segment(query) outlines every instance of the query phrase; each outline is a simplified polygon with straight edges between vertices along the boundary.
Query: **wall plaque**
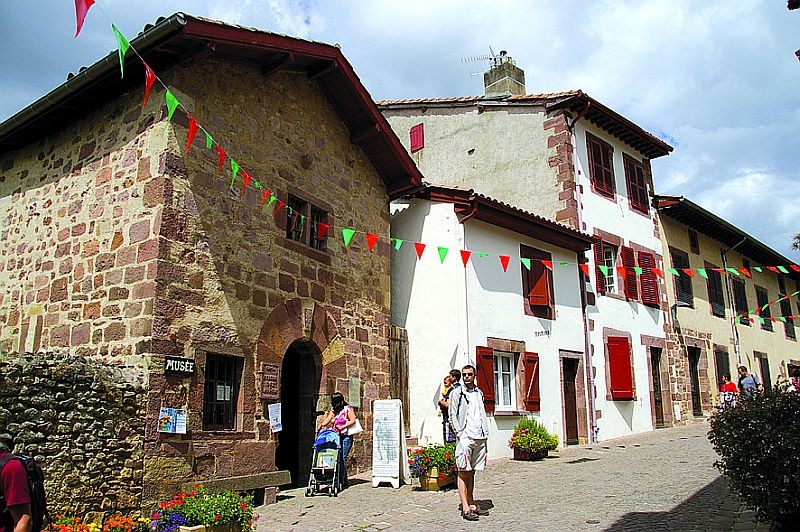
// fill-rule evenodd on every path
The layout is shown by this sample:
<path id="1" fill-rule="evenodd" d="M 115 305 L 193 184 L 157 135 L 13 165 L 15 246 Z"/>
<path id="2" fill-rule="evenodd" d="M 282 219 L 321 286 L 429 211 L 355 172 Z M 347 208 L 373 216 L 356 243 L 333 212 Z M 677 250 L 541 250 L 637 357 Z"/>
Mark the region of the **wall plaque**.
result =
<path id="1" fill-rule="evenodd" d="M 262 363 L 260 372 L 261 376 L 260 397 L 263 400 L 276 400 L 280 398 L 280 374 L 281 366 L 277 364 Z"/>
<path id="2" fill-rule="evenodd" d="M 195 370 L 195 360 L 191 359 L 168 356 L 166 356 L 164 366 L 164 374 L 193 375 Z"/>

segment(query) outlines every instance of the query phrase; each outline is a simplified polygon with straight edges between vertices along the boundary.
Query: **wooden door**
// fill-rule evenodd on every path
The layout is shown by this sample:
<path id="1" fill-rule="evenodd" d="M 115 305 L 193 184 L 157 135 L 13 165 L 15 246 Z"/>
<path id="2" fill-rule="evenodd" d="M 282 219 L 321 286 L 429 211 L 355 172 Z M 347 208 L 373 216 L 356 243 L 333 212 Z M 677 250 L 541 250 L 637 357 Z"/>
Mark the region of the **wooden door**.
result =
<path id="1" fill-rule="evenodd" d="M 566 358 L 562 359 L 563 369 L 563 380 L 565 427 L 565 442 L 569 445 L 574 445 L 579 443 L 578 430 L 577 396 L 577 390 L 576 383 L 578 368 L 578 360 Z"/>
<path id="2" fill-rule="evenodd" d="M 664 427 L 662 388 L 660 369 L 662 352 L 660 348 L 653 347 L 651 350 L 651 370 L 653 386 L 653 393 L 652 398 L 654 406 L 655 424 L 656 429 Z"/>
<path id="3" fill-rule="evenodd" d="M 692 411 L 695 416 L 702 416 L 702 410 L 700 390 L 699 375 L 698 364 L 699 366 L 700 349 L 695 347 L 687 347 L 689 374 L 691 389 L 692 407 Z"/>

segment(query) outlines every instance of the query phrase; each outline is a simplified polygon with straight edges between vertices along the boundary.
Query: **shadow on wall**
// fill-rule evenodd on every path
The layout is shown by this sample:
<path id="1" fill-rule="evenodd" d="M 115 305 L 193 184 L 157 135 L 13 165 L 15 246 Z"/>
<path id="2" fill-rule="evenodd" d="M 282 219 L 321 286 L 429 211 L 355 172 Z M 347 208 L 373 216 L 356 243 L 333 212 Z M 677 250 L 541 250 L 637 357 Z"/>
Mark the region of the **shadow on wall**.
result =
<path id="1" fill-rule="evenodd" d="M 413 243 L 420 241 L 426 218 L 430 212 L 430 204 L 425 201 L 412 201 L 409 205 L 395 212 L 391 217 L 391 238 L 400 238 L 407 241 L 402 244 L 400 251 L 391 250 L 391 269 L 393 280 L 391 287 L 392 317 L 392 325 L 405 328 L 417 261 L 417 257 Z"/>

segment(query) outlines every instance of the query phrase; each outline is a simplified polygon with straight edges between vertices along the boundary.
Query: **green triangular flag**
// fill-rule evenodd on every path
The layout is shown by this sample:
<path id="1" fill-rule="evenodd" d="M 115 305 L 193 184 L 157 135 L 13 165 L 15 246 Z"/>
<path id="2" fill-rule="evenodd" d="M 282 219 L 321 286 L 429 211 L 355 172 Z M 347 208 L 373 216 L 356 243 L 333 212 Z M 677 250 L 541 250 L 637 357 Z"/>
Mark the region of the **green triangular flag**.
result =
<path id="1" fill-rule="evenodd" d="M 680 276 L 680 273 L 674 268 L 667 268 L 667 271 L 673 275 L 676 276 Z"/>
<path id="2" fill-rule="evenodd" d="M 762 268 L 758 266 L 754 266 L 751 268 L 760 273 L 763 272 Z"/>
<path id="3" fill-rule="evenodd" d="M 600 269 L 604 276 L 608 277 L 609 274 L 608 273 L 609 268 L 607 266 L 603 265 L 598 265 L 599 270 Z"/>
<path id="4" fill-rule="evenodd" d="M 783 273 L 791 273 L 783 266 L 777 266 L 777 269 Z"/>
<path id="5" fill-rule="evenodd" d="M 263 189 L 263 186 L 259 183 L 261 182 L 256 181 L 254 184 L 254 188 L 258 189 L 259 190 Z"/>
<path id="6" fill-rule="evenodd" d="M 355 232 L 355 230 L 348 228 L 344 227 L 346 228 L 342 228 L 343 239 L 345 247 L 349 246 L 349 244 Z"/>
<path id="7" fill-rule="evenodd" d="M 786 323 L 786 318 L 782 316 L 779 316 L 775 318 L 782 322 Z"/>
<path id="8" fill-rule="evenodd" d="M 276 198 L 275 194 L 271 194 L 268 201 L 267 206 L 268 207 L 272 205 L 276 199 Z"/>
<path id="9" fill-rule="evenodd" d="M 522 258 L 521 256 L 520 260 L 526 267 L 529 271 L 531 268 L 531 259 L 529 258 Z"/>
<path id="10" fill-rule="evenodd" d="M 763 325 L 765 323 L 765 319 L 760 316 L 756 316 L 756 320 Z"/>
<path id="11" fill-rule="evenodd" d="M 130 45 L 128 41 L 122 33 L 118 30 L 114 24 L 112 24 L 112 30 L 114 33 L 118 45 L 118 49 L 120 61 L 121 77 L 124 77 L 124 60 L 126 53 L 129 49 Z"/>
<path id="12" fill-rule="evenodd" d="M 447 254 L 449 250 L 447 247 L 438 246 L 438 252 L 440 260 L 440 263 L 443 263 Z"/>
<path id="13" fill-rule="evenodd" d="M 475 256 L 476 255 L 479 257 L 485 257 L 489 255 L 489 253 L 487 252 L 475 252 Z"/>
<path id="14" fill-rule="evenodd" d="M 206 131 L 204 129 L 204 131 L 206 138 L 206 149 L 211 149 L 213 145 L 213 139 L 211 135 Z"/>
<path id="15" fill-rule="evenodd" d="M 179 102 L 171 92 L 171 91 L 167 90 L 165 94 L 166 104 L 168 108 L 168 121 L 170 121 L 176 109 L 179 105 Z"/>
<path id="16" fill-rule="evenodd" d="M 305 216 L 302 214 L 301 213 L 299 217 L 300 219 L 300 234 L 299 232 L 300 237 L 302 237 L 304 228 L 305 226 Z"/>
<path id="17" fill-rule="evenodd" d="M 740 276 L 741 275 L 739 271 L 735 268 L 727 267 L 726 270 L 727 271 L 738 276 Z"/>
<path id="18" fill-rule="evenodd" d="M 399 250 L 401 247 L 404 241 L 404 240 L 397 238 L 392 238 L 390 239 L 394 241 L 394 248 L 395 250 Z"/>
<path id="19" fill-rule="evenodd" d="M 643 268 L 639 267 L 635 267 L 633 268 L 636 275 L 641 276 L 643 272 Z"/>
<path id="20" fill-rule="evenodd" d="M 706 279 L 708 279 L 708 275 L 705 268 L 698 268 L 696 269 L 700 276 Z"/>
<path id="21" fill-rule="evenodd" d="M 562 266 L 568 266 L 570 263 L 567 261 L 560 261 L 559 265 L 560 264 Z"/>
<path id="22" fill-rule="evenodd" d="M 233 189 L 236 176 L 240 168 L 239 164 L 234 160 L 230 159 L 232 171 L 233 174 L 232 177 L 230 188 Z"/>

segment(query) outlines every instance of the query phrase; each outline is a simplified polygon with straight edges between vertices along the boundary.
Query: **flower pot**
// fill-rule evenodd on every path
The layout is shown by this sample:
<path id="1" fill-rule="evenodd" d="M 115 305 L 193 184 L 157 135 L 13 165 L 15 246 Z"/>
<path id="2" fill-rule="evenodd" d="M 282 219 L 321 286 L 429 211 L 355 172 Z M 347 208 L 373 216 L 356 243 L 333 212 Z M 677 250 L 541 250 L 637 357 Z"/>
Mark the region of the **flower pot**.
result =
<path id="1" fill-rule="evenodd" d="M 455 475 L 451 473 L 446 476 L 444 480 L 439 480 L 439 469 L 434 467 L 429 469 L 425 476 L 420 477 L 420 486 L 423 490 L 430 491 L 435 491 L 441 489 L 441 488 L 453 483 L 455 480 Z"/>
<path id="2" fill-rule="evenodd" d="M 241 532 L 243 527 L 238 523 L 230 523 L 226 524 L 209 526 L 200 525 L 194 526 L 179 526 L 179 532 Z"/>
<path id="3" fill-rule="evenodd" d="M 527 461 L 540 460 L 548 456 L 549 451 L 546 449 L 538 451 L 529 451 L 513 448 L 513 459 L 518 460 Z"/>

